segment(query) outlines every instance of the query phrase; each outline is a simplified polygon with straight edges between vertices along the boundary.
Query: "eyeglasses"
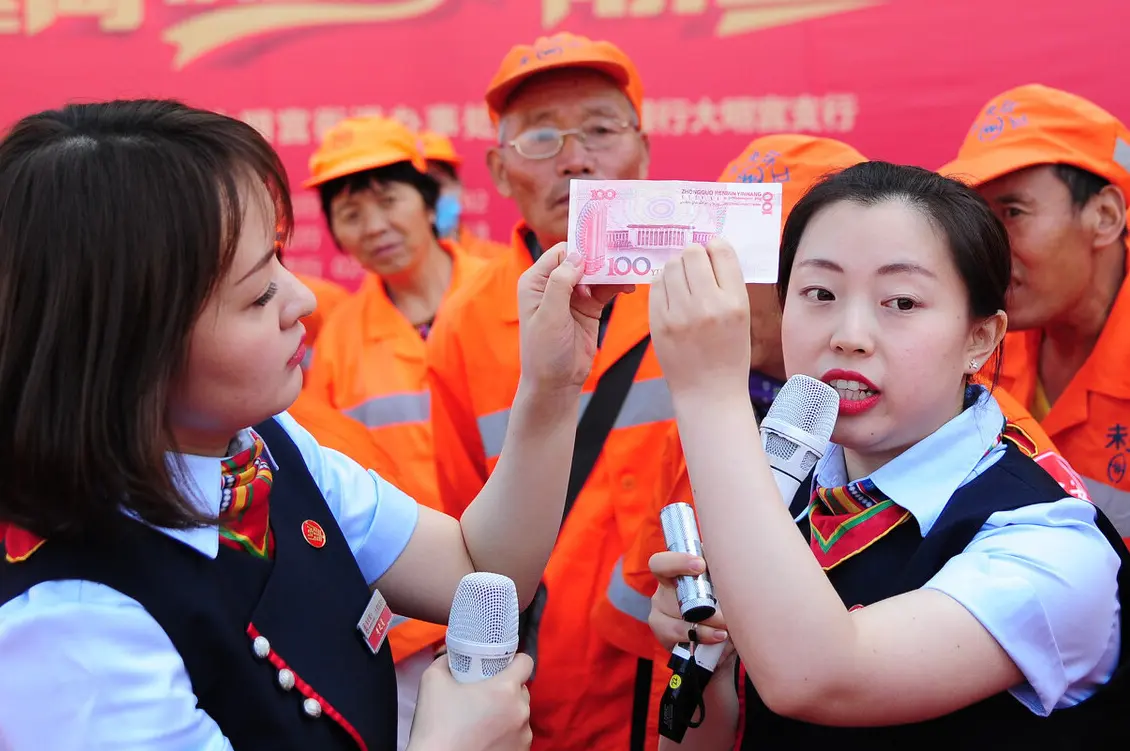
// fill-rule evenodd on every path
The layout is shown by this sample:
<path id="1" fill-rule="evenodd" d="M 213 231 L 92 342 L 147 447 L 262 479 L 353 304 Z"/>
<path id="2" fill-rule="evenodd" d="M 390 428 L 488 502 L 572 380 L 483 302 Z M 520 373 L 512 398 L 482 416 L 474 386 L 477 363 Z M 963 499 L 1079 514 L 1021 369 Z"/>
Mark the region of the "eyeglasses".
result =
<path id="1" fill-rule="evenodd" d="M 555 157 L 562 150 L 567 136 L 575 136 L 588 151 L 595 152 L 610 149 L 622 135 L 628 132 L 638 132 L 638 127 L 629 121 L 597 120 L 585 124 L 581 128 L 565 130 L 549 127 L 537 128 L 525 131 L 508 143 L 523 157 L 532 160 L 540 160 Z"/>

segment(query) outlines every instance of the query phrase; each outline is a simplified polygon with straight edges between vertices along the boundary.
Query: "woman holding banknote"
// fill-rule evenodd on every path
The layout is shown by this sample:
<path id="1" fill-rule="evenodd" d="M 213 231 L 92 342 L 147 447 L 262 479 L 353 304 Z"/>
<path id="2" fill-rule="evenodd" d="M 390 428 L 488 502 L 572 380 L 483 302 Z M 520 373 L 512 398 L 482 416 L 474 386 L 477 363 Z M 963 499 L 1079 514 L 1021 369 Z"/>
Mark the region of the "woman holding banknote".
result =
<path id="1" fill-rule="evenodd" d="M 279 261 L 276 228 L 288 233 L 292 216 L 286 176 L 276 154 L 255 130 L 239 121 L 169 101 L 144 100 L 75 105 L 27 116 L 0 141 L 0 458 L 0 743 L 6 751 L 182 751 L 393 750 L 397 741 L 396 678 L 384 630 L 389 612 L 445 623 L 459 579 L 476 569 L 504 573 L 515 581 L 521 603 L 530 601 L 559 530 L 581 389 L 593 362 L 599 313 L 609 296 L 626 288 L 578 286 L 580 263 L 553 247 L 521 277 L 516 293 L 522 370 L 502 457 L 490 479 L 459 521 L 431 510 L 337 452 L 323 448 L 285 412 L 302 387 L 303 317 L 311 312 L 314 298 Z M 426 670 L 408 748 L 414 751 L 515 751 L 529 748 L 529 658 L 521 655 L 500 675 L 473 685 L 456 685 L 443 657 Z"/>
<path id="2" fill-rule="evenodd" d="M 1128 699 L 1124 613 L 1130 557 L 1106 518 L 1090 504 L 1067 496 L 1054 480 L 1001 435 L 1005 420 L 989 389 L 970 379 L 999 349 L 1006 325 L 1004 300 L 1011 273 L 1007 234 L 988 206 L 968 187 L 924 170 L 874 162 L 858 164 L 817 184 L 793 209 L 784 228 L 778 289 L 783 305 L 782 342 L 787 373 L 819 378 L 840 392 L 840 407 L 832 444 L 794 499 L 781 499 L 763 453 L 745 385 L 749 359 L 748 304 L 736 256 L 724 243 L 691 248 L 665 268 L 650 294 L 653 339 L 670 386 L 713 581 L 724 613 L 697 631 L 703 643 L 729 639 L 734 650 L 706 689 L 705 721 L 673 749 L 909 748 L 956 742 L 969 749 L 1090 748 L 1125 718 Z M 703 571 L 705 560 L 661 552 L 650 563 L 660 585 L 652 604 L 651 627 L 666 649 L 689 636 L 672 589 L 674 577 Z"/>

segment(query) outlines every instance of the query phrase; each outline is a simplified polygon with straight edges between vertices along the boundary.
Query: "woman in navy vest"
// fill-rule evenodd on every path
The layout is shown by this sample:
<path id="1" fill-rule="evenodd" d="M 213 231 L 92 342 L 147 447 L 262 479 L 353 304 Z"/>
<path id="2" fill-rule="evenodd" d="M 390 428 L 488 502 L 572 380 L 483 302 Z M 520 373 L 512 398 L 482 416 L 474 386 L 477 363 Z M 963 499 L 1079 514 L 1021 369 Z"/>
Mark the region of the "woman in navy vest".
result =
<path id="1" fill-rule="evenodd" d="M 745 292 L 734 252 L 726 244 L 688 249 L 651 290 L 653 338 L 672 392 L 713 582 L 725 615 L 697 628 L 701 643 L 729 642 L 734 650 L 706 686 L 703 723 L 670 749 L 914 748 L 1027 749 L 1092 747 L 1126 718 L 1127 699 L 1119 598 L 1124 600 L 1130 559 L 1106 518 L 1088 503 L 1072 497 L 1003 434 L 1005 422 L 990 390 L 970 380 L 998 352 L 1006 326 L 1006 292 L 1013 272 L 1006 230 L 987 204 L 962 184 L 921 169 L 874 162 L 851 167 L 815 185 L 790 214 L 783 233 L 778 287 L 783 306 L 783 347 L 787 372 L 821 379 L 840 391 L 840 407 L 832 444 L 794 499 L 781 498 L 764 455 L 746 391 L 749 343 Z M 689 638 L 674 595 L 673 577 L 703 570 L 703 559 L 663 552 L 651 560 L 661 586 L 652 601 L 651 628 L 666 647 Z M 1085 206 L 1078 221 L 1107 220 Z"/>
<path id="2" fill-rule="evenodd" d="M 302 388 L 303 318 L 313 310 L 314 298 L 279 261 L 275 227 L 289 231 L 292 218 L 285 174 L 276 154 L 255 130 L 240 121 L 166 101 L 122 101 L 68 106 L 24 118 L 0 142 L 0 623 L 0 745 L 8 751 L 282 749 L 395 749 L 397 709 L 395 677 L 384 635 L 393 614 L 444 623 L 459 579 L 477 569 L 511 576 L 524 605 L 537 586 L 560 524 L 581 387 L 591 367 L 600 310 L 615 289 L 578 287 L 579 265 L 559 247 L 523 276 L 519 289 L 523 368 L 502 461 L 460 521 L 423 508 L 371 471 L 320 445 L 284 412 Z M 443 657 L 425 673 L 409 749 L 431 751 L 528 748 L 528 658 L 520 655 L 503 674 L 478 684 L 455 685 Z"/>

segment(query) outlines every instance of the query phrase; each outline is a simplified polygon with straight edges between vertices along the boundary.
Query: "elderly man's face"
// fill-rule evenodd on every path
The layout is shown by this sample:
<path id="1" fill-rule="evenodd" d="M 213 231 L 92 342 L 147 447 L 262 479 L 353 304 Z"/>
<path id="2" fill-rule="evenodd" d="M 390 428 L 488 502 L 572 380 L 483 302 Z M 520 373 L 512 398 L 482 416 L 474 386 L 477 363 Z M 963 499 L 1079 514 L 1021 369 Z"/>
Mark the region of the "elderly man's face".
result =
<path id="1" fill-rule="evenodd" d="M 544 248 L 566 239 L 569 207 L 569 183 L 571 179 L 644 179 L 647 175 L 649 152 L 647 138 L 638 129 L 638 118 L 628 99 L 614 81 L 599 72 L 572 69 L 542 73 L 530 79 L 517 89 L 508 102 L 500 123 L 501 144 L 487 154 L 492 176 L 499 193 L 515 201 L 526 224 L 534 231 Z M 559 153 L 548 158 L 532 159 L 522 155 L 511 143 L 517 137 L 545 129 L 551 130 L 541 134 L 541 143 L 552 143 L 552 129 L 563 130 L 581 129 L 589 133 L 601 133 L 598 146 L 591 138 L 587 145 L 575 136 L 566 137 Z"/>

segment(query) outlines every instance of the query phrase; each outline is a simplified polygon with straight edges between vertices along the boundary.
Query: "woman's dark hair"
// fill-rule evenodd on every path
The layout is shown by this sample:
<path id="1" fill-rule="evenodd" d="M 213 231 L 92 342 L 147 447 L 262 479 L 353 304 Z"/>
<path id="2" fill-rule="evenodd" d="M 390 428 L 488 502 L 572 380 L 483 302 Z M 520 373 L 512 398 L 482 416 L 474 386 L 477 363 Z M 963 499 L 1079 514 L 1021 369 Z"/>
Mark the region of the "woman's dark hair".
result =
<path id="1" fill-rule="evenodd" d="M 383 186 L 393 183 L 401 183 L 411 186 L 420 194 L 426 209 L 430 211 L 435 209 L 440 193 L 440 186 L 438 181 L 430 175 L 419 171 L 409 162 L 405 161 L 346 175 L 326 182 L 319 186 L 319 191 L 324 219 L 333 237 L 331 205 L 334 199 L 340 194 L 366 191 L 375 185 Z M 433 223 L 433 234 L 438 235 Z"/>
<path id="2" fill-rule="evenodd" d="M 902 202 L 923 214 L 944 237 L 968 293 L 970 315 L 975 319 L 984 319 L 1004 309 L 1011 273 L 1011 253 L 1007 231 L 985 200 L 974 190 L 962 183 L 922 168 L 872 161 L 863 162 L 827 176 L 813 186 L 792 209 L 783 229 L 777 289 L 782 306 L 785 302 L 793 264 L 802 236 L 813 217 L 828 206 L 845 201 L 865 206 L 871 206 L 890 201 Z M 992 383 L 997 383 L 1002 359 L 997 352 Z"/>
<path id="3" fill-rule="evenodd" d="M 288 236 L 292 217 L 285 170 L 274 151 L 253 128 L 237 120 L 172 101 L 140 100 L 71 105 L 25 117 L 0 142 L 0 416 L 0 519 L 45 537 L 70 537 L 105 530 L 129 510 L 156 527 L 183 528 L 208 521 L 177 490 L 164 452 L 177 450 L 168 405 L 175 378 L 185 368 L 191 332 L 205 304 L 231 264 L 241 231 L 248 188 L 261 180 L 275 201 L 280 236 Z"/>

